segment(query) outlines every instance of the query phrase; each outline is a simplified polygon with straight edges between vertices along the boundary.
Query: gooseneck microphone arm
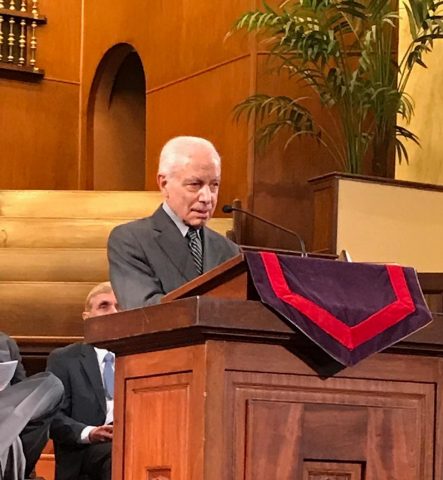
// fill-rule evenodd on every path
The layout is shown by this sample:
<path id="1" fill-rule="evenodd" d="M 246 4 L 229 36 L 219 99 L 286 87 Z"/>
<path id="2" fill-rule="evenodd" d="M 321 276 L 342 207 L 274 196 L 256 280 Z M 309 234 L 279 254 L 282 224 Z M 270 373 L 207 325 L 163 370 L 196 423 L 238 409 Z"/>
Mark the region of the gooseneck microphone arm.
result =
<path id="1" fill-rule="evenodd" d="M 298 233 L 280 225 L 270 221 L 266 219 L 247 210 L 242 209 L 231 205 L 224 205 L 221 210 L 225 213 L 230 213 L 236 211 L 242 213 L 260 221 L 273 227 L 277 229 L 285 232 L 297 238 L 300 245 L 300 249 L 303 257 L 307 257 L 307 254 L 304 241 Z"/>

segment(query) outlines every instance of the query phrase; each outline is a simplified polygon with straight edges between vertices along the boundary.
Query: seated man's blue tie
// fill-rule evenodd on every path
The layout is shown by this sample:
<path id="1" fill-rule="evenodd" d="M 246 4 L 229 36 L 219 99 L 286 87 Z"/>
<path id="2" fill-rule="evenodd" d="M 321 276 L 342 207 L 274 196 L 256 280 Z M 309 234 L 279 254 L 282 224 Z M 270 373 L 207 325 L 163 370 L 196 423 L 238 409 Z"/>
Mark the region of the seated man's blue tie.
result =
<path id="1" fill-rule="evenodd" d="M 104 362 L 103 377 L 104 387 L 107 400 L 108 399 L 113 399 L 114 395 L 114 370 L 113 365 L 114 361 L 114 357 L 109 351 L 105 356 L 103 362 Z"/>
<path id="2" fill-rule="evenodd" d="M 198 274 L 201 275 L 203 272 L 203 254 L 202 243 L 199 235 L 196 229 L 190 227 L 186 235 L 188 239 L 189 245 L 190 250 L 193 257 L 195 266 Z"/>

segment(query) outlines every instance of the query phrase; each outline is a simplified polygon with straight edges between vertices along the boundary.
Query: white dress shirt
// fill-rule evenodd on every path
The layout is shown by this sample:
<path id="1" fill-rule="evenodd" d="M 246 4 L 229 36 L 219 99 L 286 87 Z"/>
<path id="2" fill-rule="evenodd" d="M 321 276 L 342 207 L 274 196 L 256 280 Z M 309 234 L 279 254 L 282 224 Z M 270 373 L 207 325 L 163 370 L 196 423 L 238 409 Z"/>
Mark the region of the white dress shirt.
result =
<path id="1" fill-rule="evenodd" d="M 108 352 L 108 350 L 94 347 L 97 357 L 97 359 L 101 375 L 102 381 L 103 383 L 104 359 L 105 356 Z M 114 400 L 106 398 L 106 415 L 105 424 L 113 423 L 113 414 Z M 82 430 L 80 438 L 78 443 L 90 443 L 89 438 L 89 433 L 97 426 L 87 426 Z M 115 356 L 112 351 L 111 353 L 114 357 L 113 368 L 115 372 Z"/>

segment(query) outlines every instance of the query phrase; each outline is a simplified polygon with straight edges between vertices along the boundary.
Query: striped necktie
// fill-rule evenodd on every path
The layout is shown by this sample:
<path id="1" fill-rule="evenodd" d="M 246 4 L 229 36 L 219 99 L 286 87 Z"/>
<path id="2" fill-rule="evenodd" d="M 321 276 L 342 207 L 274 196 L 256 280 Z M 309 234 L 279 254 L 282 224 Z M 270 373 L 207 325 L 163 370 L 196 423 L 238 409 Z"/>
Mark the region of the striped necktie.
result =
<path id="1" fill-rule="evenodd" d="M 189 247 L 194 260 L 194 263 L 198 274 L 201 275 L 203 272 L 203 256 L 202 243 L 199 235 L 196 229 L 190 227 L 186 235 L 188 239 Z"/>

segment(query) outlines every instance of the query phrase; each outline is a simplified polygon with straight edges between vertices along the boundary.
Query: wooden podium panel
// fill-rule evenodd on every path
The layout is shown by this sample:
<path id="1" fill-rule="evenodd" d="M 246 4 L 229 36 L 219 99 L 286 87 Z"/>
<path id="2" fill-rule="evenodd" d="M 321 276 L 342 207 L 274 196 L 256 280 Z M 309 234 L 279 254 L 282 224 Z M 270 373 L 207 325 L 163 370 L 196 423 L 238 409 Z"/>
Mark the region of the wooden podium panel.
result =
<path id="1" fill-rule="evenodd" d="M 442 364 L 441 349 L 434 334 L 432 343 L 426 340 L 425 329 L 385 352 L 374 355 L 352 368 L 341 368 L 314 345 L 259 302 L 200 297 L 193 297 L 169 303 L 88 320 L 86 324 L 87 341 L 108 347 L 117 353 L 116 371 L 115 430 L 113 461 L 113 480 L 326 480 L 434 480 L 442 477 Z"/>

